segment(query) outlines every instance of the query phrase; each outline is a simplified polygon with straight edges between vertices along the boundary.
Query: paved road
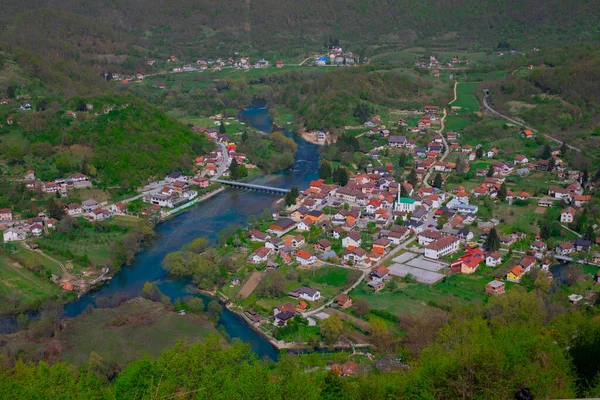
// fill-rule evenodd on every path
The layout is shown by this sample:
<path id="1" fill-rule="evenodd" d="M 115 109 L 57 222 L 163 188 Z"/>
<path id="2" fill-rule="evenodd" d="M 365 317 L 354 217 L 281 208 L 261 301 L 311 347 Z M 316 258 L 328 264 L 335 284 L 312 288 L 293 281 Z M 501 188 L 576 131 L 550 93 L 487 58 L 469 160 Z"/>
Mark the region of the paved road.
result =
<path id="1" fill-rule="evenodd" d="M 212 180 L 216 180 L 220 178 L 223 174 L 229 167 L 230 160 L 229 153 L 226 147 L 222 144 L 218 144 L 219 147 L 223 156 L 223 162 L 220 164 L 216 174 L 210 179 Z"/>
<path id="2" fill-rule="evenodd" d="M 443 116 L 441 120 L 441 128 L 436 132 L 441 135 L 443 142 L 445 150 L 442 156 L 439 161 L 443 161 L 448 155 L 450 151 L 448 144 L 443 134 L 445 127 L 445 119 L 447 115 L 445 107 L 443 111 Z M 423 185 L 430 188 L 429 179 L 435 168 L 430 167 L 428 171 L 423 180 Z"/>
<path id="3" fill-rule="evenodd" d="M 492 114 L 498 117 L 505 119 L 514 124 L 523 127 L 537 133 L 539 132 L 537 130 L 527 125 L 498 112 L 489 106 L 487 101 L 489 96 L 484 90 L 484 95 L 483 102 L 484 108 Z M 556 138 L 546 134 L 541 134 L 551 140 L 561 145 L 564 143 Z M 581 149 L 570 145 L 567 145 L 568 148 L 581 153 Z"/>

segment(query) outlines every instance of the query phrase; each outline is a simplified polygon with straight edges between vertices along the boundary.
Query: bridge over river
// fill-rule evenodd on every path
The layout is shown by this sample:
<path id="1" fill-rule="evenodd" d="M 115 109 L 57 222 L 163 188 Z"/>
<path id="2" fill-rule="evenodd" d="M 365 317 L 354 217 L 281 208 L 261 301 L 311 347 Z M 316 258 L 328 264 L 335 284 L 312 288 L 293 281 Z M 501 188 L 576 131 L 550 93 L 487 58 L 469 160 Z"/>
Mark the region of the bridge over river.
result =
<path id="1" fill-rule="evenodd" d="M 214 179 L 214 181 L 225 185 L 252 190 L 282 195 L 286 194 L 291 190 L 287 189 L 279 188 L 269 186 L 240 182 L 231 181 L 219 179 Z"/>

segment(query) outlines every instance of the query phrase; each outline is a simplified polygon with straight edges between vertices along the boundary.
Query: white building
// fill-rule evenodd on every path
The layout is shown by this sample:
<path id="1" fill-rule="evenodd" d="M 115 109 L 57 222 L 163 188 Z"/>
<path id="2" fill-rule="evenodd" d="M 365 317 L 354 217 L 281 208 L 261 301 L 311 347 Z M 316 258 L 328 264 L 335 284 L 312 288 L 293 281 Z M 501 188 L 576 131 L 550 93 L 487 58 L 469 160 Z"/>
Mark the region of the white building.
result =
<path id="1" fill-rule="evenodd" d="M 446 236 L 428 245 L 425 249 L 425 257 L 434 259 L 438 259 L 446 255 L 451 254 L 455 252 L 459 249 L 460 240 L 458 238 L 451 236 Z"/>

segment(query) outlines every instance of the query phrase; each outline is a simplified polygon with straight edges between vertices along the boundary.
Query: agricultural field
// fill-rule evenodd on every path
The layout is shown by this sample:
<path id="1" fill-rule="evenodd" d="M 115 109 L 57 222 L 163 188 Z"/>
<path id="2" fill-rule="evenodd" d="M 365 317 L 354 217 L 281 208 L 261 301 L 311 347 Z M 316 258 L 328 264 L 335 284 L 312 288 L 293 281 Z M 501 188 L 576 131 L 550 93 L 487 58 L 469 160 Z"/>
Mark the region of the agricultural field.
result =
<path id="1" fill-rule="evenodd" d="M 0 257 L 0 295 L 2 299 L 0 302 L 0 313 L 4 313 L 24 308 L 33 307 L 48 299 L 58 295 L 61 292 L 59 286 L 51 282 L 46 272 L 58 274 L 59 267 L 54 263 L 28 250 L 20 248 L 13 254 L 2 254 Z"/>
<path id="2" fill-rule="evenodd" d="M 459 83 L 457 86 L 457 99 L 451 105 L 453 110 L 460 114 L 468 114 L 480 111 L 480 105 L 479 100 L 476 95 L 476 91 L 480 83 Z"/>

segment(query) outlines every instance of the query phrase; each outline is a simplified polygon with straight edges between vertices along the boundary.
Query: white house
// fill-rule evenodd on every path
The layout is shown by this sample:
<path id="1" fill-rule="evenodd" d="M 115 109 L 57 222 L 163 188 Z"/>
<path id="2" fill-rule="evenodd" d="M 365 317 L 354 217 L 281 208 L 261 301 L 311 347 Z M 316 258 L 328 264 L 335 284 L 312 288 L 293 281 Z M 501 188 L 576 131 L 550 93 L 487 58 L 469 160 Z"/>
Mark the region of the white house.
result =
<path id="1" fill-rule="evenodd" d="M 8 242 L 15 241 L 25 240 L 26 236 L 25 232 L 18 230 L 14 228 L 8 228 L 3 232 L 3 236 L 4 242 Z"/>
<path id="2" fill-rule="evenodd" d="M 360 233 L 356 231 L 352 231 L 349 235 L 342 239 L 342 247 L 347 248 L 351 246 L 356 247 L 360 247 L 360 246 L 362 242 Z"/>
<path id="3" fill-rule="evenodd" d="M 561 212 L 560 222 L 563 223 L 569 223 L 573 222 L 576 212 L 574 208 L 572 207 L 568 207 Z"/>
<path id="4" fill-rule="evenodd" d="M 438 259 L 446 255 L 456 252 L 459 248 L 460 241 L 458 238 L 451 236 L 446 236 L 428 245 L 425 249 L 425 257 L 434 259 Z"/>
<path id="5" fill-rule="evenodd" d="M 259 264 L 267 261 L 268 257 L 271 252 L 271 250 L 265 247 L 260 247 L 262 248 L 258 248 L 249 258 L 249 261 L 254 264 Z"/>
<path id="6" fill-rule="evenodd" d="M 315 256 L 307 252 L 300 250 L 296 253 L 296 261 L 303 265 L 309 265 L 313 264 L 317 260 Z"/>
<path id="7" fill-rule="evenodd" d="M 486 258 L 486 266 L 492 267 L 496 267 L 502 263 L 502 254 L 496 251 L 488 254 Z"/>
<path id="8" fill-rule="evenodd" d="M 309 301 L 316 301 L 320 299 L 321 298 L 321 294 L 318 290 L 307 287 L 301 287 L 297 289 L 296 289 L 289 293 L 294 297 L 298 297 Z"/>

